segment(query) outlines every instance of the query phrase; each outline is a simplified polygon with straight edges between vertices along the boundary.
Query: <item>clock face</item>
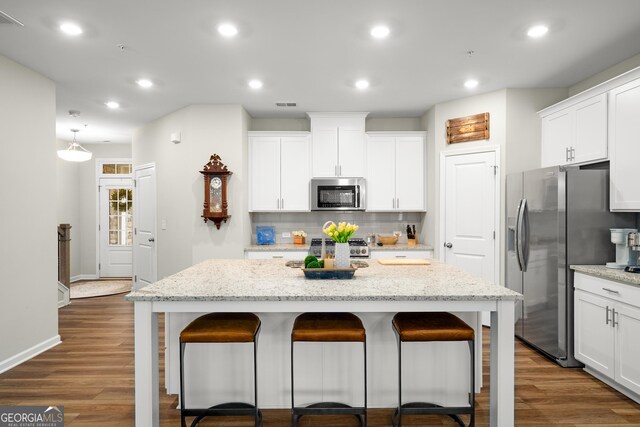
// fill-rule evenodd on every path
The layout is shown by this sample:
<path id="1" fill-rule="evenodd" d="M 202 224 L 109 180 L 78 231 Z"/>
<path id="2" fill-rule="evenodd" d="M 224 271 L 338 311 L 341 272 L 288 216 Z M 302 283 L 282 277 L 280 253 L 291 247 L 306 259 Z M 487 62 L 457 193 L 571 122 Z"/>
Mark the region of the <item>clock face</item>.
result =
<path id="1" fill-rule="evenodd" d="M 220 178 L 218 177 L 214 177 L 211 181 L 211 186 L 216 189 L 220 188 L 222 184 L 222 182 Z"/>

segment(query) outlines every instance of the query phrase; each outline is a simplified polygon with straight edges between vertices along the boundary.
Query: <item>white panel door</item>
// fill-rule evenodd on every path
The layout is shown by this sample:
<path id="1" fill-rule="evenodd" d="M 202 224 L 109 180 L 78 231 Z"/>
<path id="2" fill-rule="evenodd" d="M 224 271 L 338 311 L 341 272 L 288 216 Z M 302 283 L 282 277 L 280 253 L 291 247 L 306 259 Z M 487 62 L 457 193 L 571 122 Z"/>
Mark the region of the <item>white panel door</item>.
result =
<path id="1" fill-rule="evenodd" d="M 99 216 L 100 220 L 99 233 L 100 249 L 99 260 L 99 277 L 103 278 L 112 277 L 132 277 L 133 206 L 133 180 L 129 178 L 102 178 L 99 184 Z"/>
<path id="2" fill-rule="evenodd" d="M 395 137 L 391 136 L 368 136 L 367 151 L 366 211 L 389 211 L 395 209 L 395 163 L 396 148 Z"/>
<path id="3" fill-rule="evenodd" d="M 147 165 L 134 168 L 134 178 L 135 182 L 134 193 L 134 213 L 133 217 L 134 229 L 133 245 L 134 243 L 133 257 L 134 289 L 138 289 L 156 281 L 157 275 L 156 218 L 157 214 L 155 165 Z"/>
<path id="4" fill-rule="evenodd" d="M 281 155 L 280 160 L 280 182 L 281 196 L 280 206 L 281 210 L 290 211 L 310 211 L 309 187 L 310 174 L 310 146 L 308 137 L 283 137 L 281 140 L 280 151 Z"/>
<path id="5" fill-rule="evenodd" d="M 640 187 L 637 176 L 638 164 L 640 157 L 640 147 L 638 127 L 640 120 L 640 78 L 613 90 L 609 94 L 609 140 L 610 162 L 610 210 L 629 210 L 636 211 L 640 210 Z"/>
<path id="6" fill-rule="evenodd" d="M 421 211 L 425 209 L 425 146 L 423 137 L 396 137 L 396 154 L 395 158 L 396 164 L 396 209 L 402 211 Z"/>
<path id="7" fill-rule="evenodd" d="M 341 126 L 338 130 L 338 176 L 345 177 L 364 177 L 365 171 L 365 158 L 366 154 L 364 140 L 364 129 L 359 127 Z"/>
<path id="8" fill-rule="evenodd" d="M 338 173 L 338 128 L 333 125 L 328 127 L 314 127 L 312 130 L 312 171 L 313 177 L 335 177 Z"/>
<path id="9" fill-rule="evenodd" d="M 612 326 L 612 317 L 613 301 L 581 290 L 576 290 L 574 296 L 575 325 L 574 354 L 576 359 L 612 378 L 614 374 L 614 334 Z"/>
<path id="10" fill-rule="evenodd" d="M 616 365 L 615 380 L 619 383 L 636 393 L 640 394 L 640 345 L 637 340 L 640 335 L 640 309 L 624 304 L 617 304 L 615 307 L 616 312 L 614 321 L 616 328 L 616 340 L 615 355 Z"/>
<path id="11" fill-rule="evenodd" d="M 494 283 L 496 278 L 495 265 L 495 211 L 496 189 L 494 167 L 496 163 L 494 152 L 447 156 L 445 163 L 445 214 L 443 219 L 445 223 L 444 259 L 446 263 L 451 264 Z"/>
<path id="12" fill-rule="evenodd" d="M 574 135 L 575 155 L 574 162 L 582 162 L 598 160 L 607 158 L 607 95 L 606 93 L 584 101 L 575 106 L 575 137 Z"/>
<path id="13" fill-rule="evenodd" d="M 250 194 L 251 195 L 250 208 L 253 211 L 275 211 L 280 209 L 280 137 L 251 137 L 249 151 L 250 155 L 250 162 L 249 169 L 251 174 L 250 183 L 251 187 Z"/>
<path id="14" fill-rule="evenodd" d="M 542 117 L 542 157 L 541 162 L 543 167 L 558 165 L 562 165 L 568 163 L 568 155 L 567 150 L 572 144 L 574 115 L 572 109 L 565 109 L 546 117 Z"/>

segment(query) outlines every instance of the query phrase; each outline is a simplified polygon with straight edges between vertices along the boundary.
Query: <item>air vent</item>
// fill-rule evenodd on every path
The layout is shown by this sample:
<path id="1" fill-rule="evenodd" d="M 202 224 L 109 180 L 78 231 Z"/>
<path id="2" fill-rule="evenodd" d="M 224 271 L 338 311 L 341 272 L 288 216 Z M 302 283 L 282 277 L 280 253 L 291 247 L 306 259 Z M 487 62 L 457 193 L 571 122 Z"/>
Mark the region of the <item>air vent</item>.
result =
<path id="1" fill-rule="evenodd" d="M 24 24 L 16 19 L 5 13 L 1 11 L 0 12 L 0 24 L 15 24 L 20 26 L 24 26 Z"/>
<path id="2" fill-rule="evenodd" d="M 276 106 L 279 107 L 296 107 L 297 105 L 297 103 L 293 102 L 276 102 Z"/>

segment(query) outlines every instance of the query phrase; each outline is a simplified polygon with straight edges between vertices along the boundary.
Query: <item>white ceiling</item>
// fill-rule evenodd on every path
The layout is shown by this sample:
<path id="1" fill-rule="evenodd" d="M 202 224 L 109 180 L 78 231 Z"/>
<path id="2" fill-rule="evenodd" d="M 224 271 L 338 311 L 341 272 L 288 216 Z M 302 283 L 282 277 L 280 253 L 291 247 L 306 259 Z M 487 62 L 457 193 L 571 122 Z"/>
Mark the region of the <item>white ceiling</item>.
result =
<path id="1" fill-rule="evenodd" d="M 0 0 L 0 10 L 23 22 L 26 26 L 0 25 L 0 53 L 54 80 L 57 85 L 58 137 L 70 140 L 69 128 L 87 123 L 89 127 L 78 136 L 81 142 L 104 141 L 129 142 L 133 129 L 191 103 L 240 103 L 253 117 L 304 117 L 305 111 L 370 111 L 373 117 L 417 117 L 436 103 L 503 88 L 567 87 L 640 52 L 640 1 L 634 0 L 428 0 L 107 0 Z M 76 21 L 86 32 L 75 39 L 57 31 L 62 20 Z M 551 29 L 545 39 L 531 40 L 524 33 L 533 23 L 545 23 Z M 231 40 L 220 37 L 215 28 L 223 21 L 235 22 L 240 34 Z M 387 40 L 374 40 L 368 35 L 372 24 L 386 23 L 392 31 Z M 143 77 L 151 78 L 156 84 L 150 91 L 139 88 L 134 80 Z M 372 84 L 366 92 L 353 88 L 358 78 L 367 78 Z M 248 79 L 260 78 L 265 86 L 258 92 L 247 87 Z M 299 107 L 284 110 L 274 107 L 277 101 L 296 101 Z M 471 76 L 481 82 L 473 92 L 464 88 L 463 82 Z M 114 112 L 103 105 L 108 98 L 119 101 L 122 107 Z M 72 108 L 83 112 L 79 119 L 71 119 L 66 112 Z M 121 43 L 127 47 L 122 53 L 116 46 Z"/>

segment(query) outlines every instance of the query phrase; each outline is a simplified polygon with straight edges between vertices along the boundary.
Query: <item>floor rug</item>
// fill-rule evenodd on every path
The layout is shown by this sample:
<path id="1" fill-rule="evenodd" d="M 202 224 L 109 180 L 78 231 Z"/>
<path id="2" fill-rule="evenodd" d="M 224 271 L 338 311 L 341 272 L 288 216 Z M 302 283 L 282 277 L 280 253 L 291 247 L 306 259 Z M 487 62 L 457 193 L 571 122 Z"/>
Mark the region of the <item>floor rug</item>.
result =
<path id="1" fill-rule="evenodd" d="M 70 290 L 70 299 L 86 298 L 110 295 L 130 292 L 132 288 L 132 280 L 99 280 L 97 281 L 87 281 L 72 283 Z"/>

